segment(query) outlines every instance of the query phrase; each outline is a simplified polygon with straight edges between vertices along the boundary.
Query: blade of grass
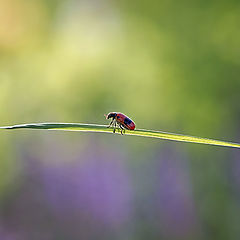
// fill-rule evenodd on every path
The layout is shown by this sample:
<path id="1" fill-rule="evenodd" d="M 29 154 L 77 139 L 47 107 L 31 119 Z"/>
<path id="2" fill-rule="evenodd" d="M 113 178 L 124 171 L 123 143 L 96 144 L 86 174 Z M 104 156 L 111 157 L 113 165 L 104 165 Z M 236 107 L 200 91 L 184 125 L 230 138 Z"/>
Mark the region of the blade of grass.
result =
<path id="1" fill-rule="evenodd" d="M 212 145 L 216 145 L 220 146 L 229 147 L 240 148 L 240 143 L 235 143 L 224 141 L 210 139 L 186 135 L 172 133 L 160 131 L 156 131 L 139 129 L 132 131 L 126 130 L 125 135 L 132 135 L 146 137 L 158 138 L 168 140 L 179 141 L 183 142 L 198 143 Z M 109 128 L 105 125 L 88 124 L 74 123 L 33 123 L 31 124 L 26 124 L 16 125 L 10 126 L 0 127 L 0 129 L 4 130 L 23 129 L 36 129 L 55 130 L 72 131 L 95 132 L 99 132 L 112 133 L 114 128 Z M 121 134 L 118 131 L 117 134 Z"/>

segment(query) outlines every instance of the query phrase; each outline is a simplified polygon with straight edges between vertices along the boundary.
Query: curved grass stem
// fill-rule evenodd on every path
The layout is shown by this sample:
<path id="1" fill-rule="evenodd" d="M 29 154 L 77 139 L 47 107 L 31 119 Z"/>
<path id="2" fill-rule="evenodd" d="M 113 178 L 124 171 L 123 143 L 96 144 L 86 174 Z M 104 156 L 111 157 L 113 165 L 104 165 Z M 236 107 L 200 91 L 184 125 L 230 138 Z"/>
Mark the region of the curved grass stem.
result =
<path id="1" fill-rule="evenodd" d="M 159 131 L 146 130 L 142 129 L 138 129 L 133 131 L 126 130 L 124 135 L 130 135 L 146 137 L 158 138 L 168 140 L 178 141 L 185 142 L 196 143 L 221 146 L 228 147 L 240 148 L 240 143 L 235 143 L 224 141 L 198 137 L 185 135 Z M 73 131 L 94 132 L 113 133 L 113 128 L 107 128 L 107 125 L 86 124 L 76 123 L 33 123 L 31 124 L 26 124 L 16 125 L 10 126 L 0 127 L 0 130 L 27 129 L 37 129 L 54 130 Z M 116 132 L 117 134 L 121 134 L 120 132 Z"/>

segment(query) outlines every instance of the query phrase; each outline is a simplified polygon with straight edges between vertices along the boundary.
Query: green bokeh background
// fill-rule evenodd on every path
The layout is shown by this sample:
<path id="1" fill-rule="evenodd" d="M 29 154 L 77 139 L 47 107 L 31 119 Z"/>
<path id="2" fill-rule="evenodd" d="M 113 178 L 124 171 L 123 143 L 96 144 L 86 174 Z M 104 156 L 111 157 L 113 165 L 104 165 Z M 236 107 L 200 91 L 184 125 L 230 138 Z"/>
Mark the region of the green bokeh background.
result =
<path id="1" fill-rule="evenodd" d="M 232 0 L 228 1 L 166 1 L 115 1 L 103 0 L 99 1 L 55 0 L 0 0 L 0 117 L 2 126 L 22 123 L 41 122 L 73 122 L 106 124 L 103 114 L 113 111 L 124 112 L 135 121 L 138 128 L 160 130 L 230 141 L 240 142 L 240 79 L 240 33 L 239 29 L 240 15 L 240 2 Z M 236 149 L 182 143 L 166 142 L 162 140 L 80 133 L 24 131 L 0 132 L 0 199 L 2 215 L 0 219 L 4 229 L 22 235 L 6 220 L 11 213 L 11 205 L 6 207 L 8 201 L 13 199 L 24 185 L 29 170 L 25 167 L 26 156 L 32 156 L 45 164 L 73 164 L 74 154 L 83 152 L 89 145 L 93 152 L 104 144 L 103 151 L 123 152 L 127 159 L 126 165 L 132 177 L 135 195 L 133 205 L 140 204 L 143 209 L 145 196 L 149 195 L 152 199 L 158 184 L 151 175 L 160 154 L 166 151 L 166 157 L 179 164 L 188 178 L 189 188 L 193 197 L 197 222 L 196 229 L 188 229 L 187 233 L 172 235 L 155 225 L 136 209 L 131 224 L 133 229 L 123 228 L 115 231 L 114 239 L 169 239 L 239 239 L 240 187 L 240 151 Z M 53 229 L 52 239 L 60 239 Z M 66 239 L 73 239 L 66 230 Z M 62 156 L 60 161 L 56 152 Z M 28 235 L 29 239 L 35 235 Z"/>

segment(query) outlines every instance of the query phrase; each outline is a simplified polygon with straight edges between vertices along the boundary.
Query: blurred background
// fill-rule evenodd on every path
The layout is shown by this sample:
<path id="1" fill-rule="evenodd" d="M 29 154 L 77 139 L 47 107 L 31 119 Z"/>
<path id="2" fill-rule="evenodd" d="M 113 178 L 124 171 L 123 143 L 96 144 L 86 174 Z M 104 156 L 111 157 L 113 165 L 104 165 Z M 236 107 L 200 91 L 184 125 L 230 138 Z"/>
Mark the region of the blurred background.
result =
<path id="1" fill-rule="evenodd" d="M 123 112 L 134 120 L 138 128 L 160 130 L 224 140 L 240 142 L 240 79 L 240 33 L 239 29 L 240 15 L 240 2 L 235 0 L 225 1 L 176 1 L 162 0 L 158 1 L 62 0 L 0 0 L 0 125 L 40 122 L 72 122 L 106 124 L 103 114 L 113 111 Z M 236 149 L 203 145 L 171 142 L 163 140 L 95 133 L 14 130 L 0 132 L 0 240 L 51 240 L 55 239 L 84 240 L 100 239 L 143 240 L 167 239 L 171 240 L 212 239 L 240 240 L 240 151 Z"/>

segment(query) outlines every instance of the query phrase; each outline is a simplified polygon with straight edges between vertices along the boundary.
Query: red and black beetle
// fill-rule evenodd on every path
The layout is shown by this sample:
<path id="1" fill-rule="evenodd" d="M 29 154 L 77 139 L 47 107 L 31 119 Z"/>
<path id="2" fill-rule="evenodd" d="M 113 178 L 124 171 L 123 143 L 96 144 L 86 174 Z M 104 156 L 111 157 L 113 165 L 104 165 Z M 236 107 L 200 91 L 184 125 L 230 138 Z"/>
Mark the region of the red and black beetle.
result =
<path id="1" fill-rule="evenodd" d="M 113 132 L 114 134 L 115 132 L 117 124 L 121 130 L 121 134 L 123 135 L 123 130 L 127 129 L 130 130 L 134 130 L 135 128 L 135 124 L 130 118 L 125 115 L 121 113 L 113 112 L 108 113 L 110 114 L 105 115 L 106 119 L 108 119 L 112 118 L 112 119 L 108 127 L 112 126 L 114 127 Z"/>

